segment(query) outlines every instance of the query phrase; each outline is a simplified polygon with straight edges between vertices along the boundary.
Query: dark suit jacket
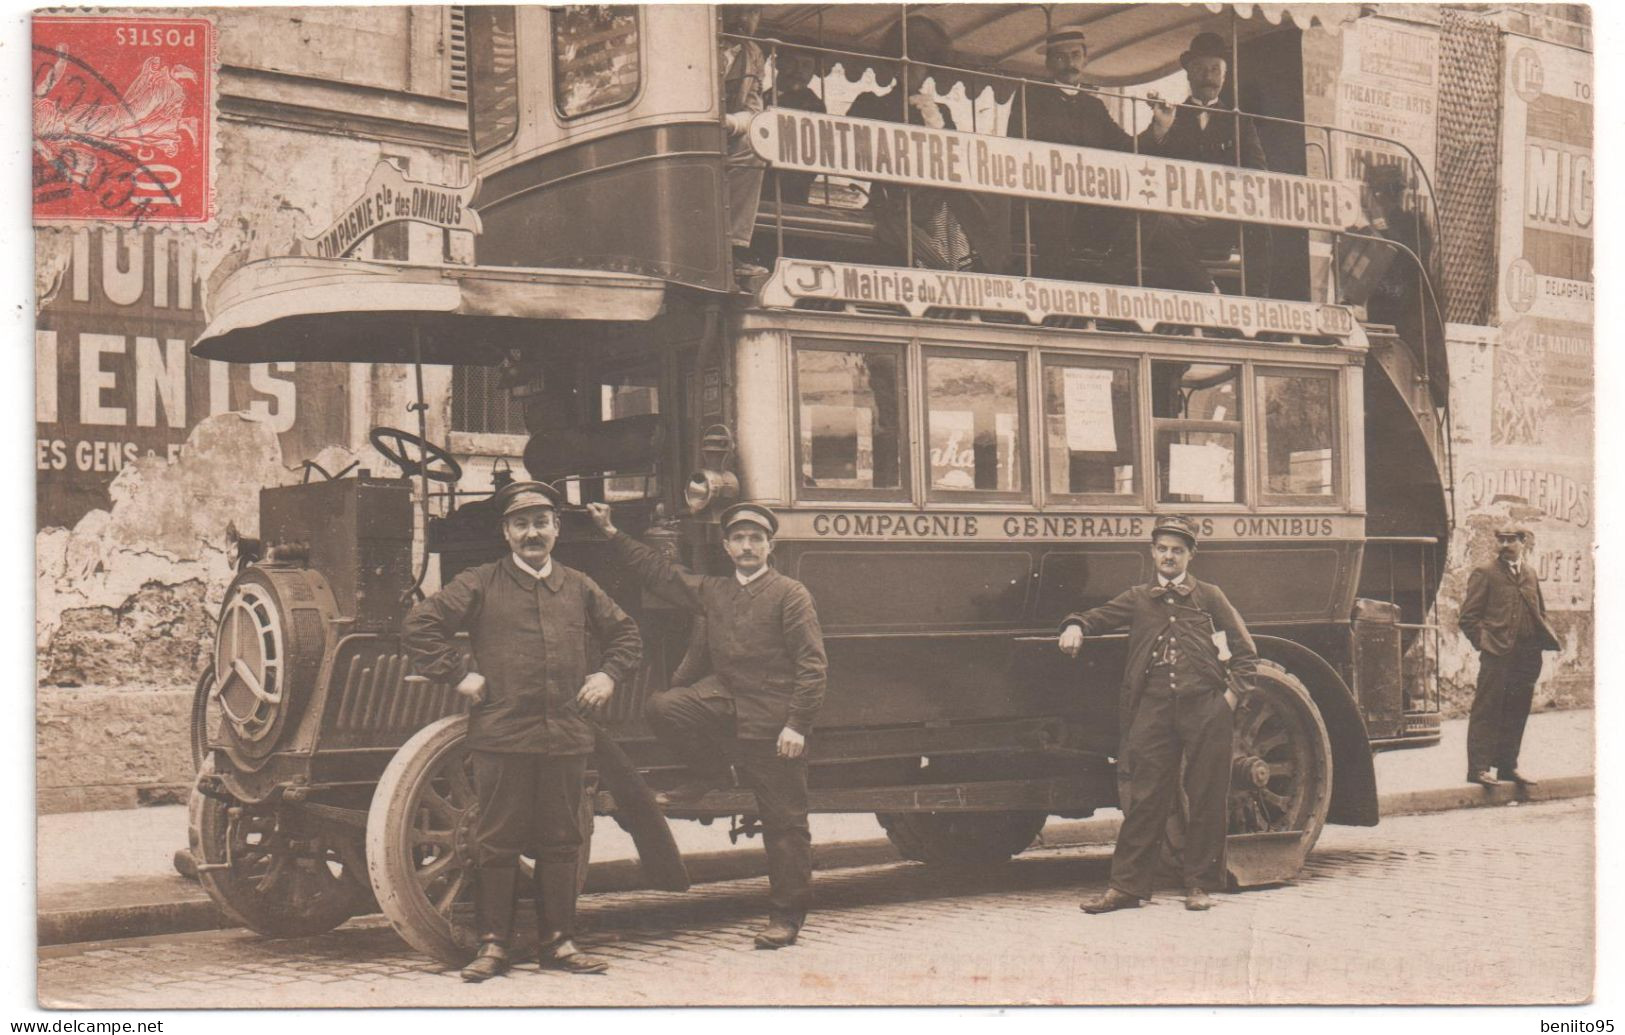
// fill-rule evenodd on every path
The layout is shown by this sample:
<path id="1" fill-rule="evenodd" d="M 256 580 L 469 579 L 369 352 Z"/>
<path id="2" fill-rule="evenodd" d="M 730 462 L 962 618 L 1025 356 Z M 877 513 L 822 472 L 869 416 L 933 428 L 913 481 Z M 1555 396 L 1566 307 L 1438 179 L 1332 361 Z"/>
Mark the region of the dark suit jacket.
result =
<path id="1" fill-rule="evenodd" d="M 1501 656 L 1512 651 L 1521 616 L 1520 610 L 1528 606 L 1532 638 L 1540 650 L 1559 650 L 1561 645 L 1547 618 L 1539 581 L 1527 557 L 1520 566 L 1520 575 L 1515 579 L 1507 566 L 1497 559 L 1474 570 L 1471 574 L 1458 619 L 1459 627 L 1475 648 L 1490 655 Z"/>
<path id="2" fill-rule="evenodd" d="M 1062 631 L 1070 624 L 1078 624 L 1086 636 L 1129 628 L 1129 648 L 1119 715 L 1125 729 L 1145 683 L 1152 652 L 1158 637 L 1171 626 L 1175 628 L 1179 653 L 1194 666 L 1206 689 L 1223 690 L 1229 676 L 1234 676 L 1236 689 L 1242 696 L 1251 692 L 1258 661 L 1256 648 L 1243 620 L 1217 586 L 1198 580 L 1187 572 L 1183 585 L 1164 590 L 1157 581 L 1134 586 L 1104 604 L 1085 612 L 1069 614 L 1060 625 Z M 1225 633 L 1231 657 L 1227 671 L 1212 637 L 1217 630 Z"/>
<path id="3" fill-rule="evenodd" d="M 1225 105 L 1222 100 L 1209 110 L 1208 124 L 1205 129 L 1201 126 L 1200 111 L 1192 107 L 1177 107 L 1173 123 L 1164 139 L 1145 148 L 1162 157 L 1227 165 L 1236 165 L 1237 121 L 1241 124 L 1241 165 L 1249 168 L 1268 169 L 1267 159 L 1253 121 L 1245 117 L 1238 117 L 1233 108 Z"/>
<path id="4" fill-rule="evenodd" d="M 1053 87 L 1028 87 L 1025 120 L 1025 135 L 1027 139 L 1067 145 L 1126 151 L 1133 150 L 1133 138 L 1118 125 L 1098 96 L 1086 90 L 1067 91 Z M 1023 113 L 1018 103 L 1009 120 L 1009 136 L 1023 136 Z"/>
<path id="5" fill-rule="evenodd" d="M 738 737 L 746 739 L 775 738 L 785 726 L 805 735 L 810 731 L 824 695 L 827 663 L 822 636 L 811 594 L 801 583 L 772 569 L 743 587 L 734 576 L 699 576 L 620 532 L 611 539 L 612 548 L 645 585 L 668 600 L 703 616 L 710 665 L 724 693 L 735 702 Z"/>

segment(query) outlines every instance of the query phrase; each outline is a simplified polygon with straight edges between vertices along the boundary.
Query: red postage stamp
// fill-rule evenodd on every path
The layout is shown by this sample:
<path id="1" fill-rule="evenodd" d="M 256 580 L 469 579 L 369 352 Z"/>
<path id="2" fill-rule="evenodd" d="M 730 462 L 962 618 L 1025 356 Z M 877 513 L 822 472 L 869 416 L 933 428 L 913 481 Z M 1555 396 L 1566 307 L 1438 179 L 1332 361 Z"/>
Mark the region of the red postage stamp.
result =
<path id="1" fill-rule="evenodd" d="M 33 211 L 35 223 L 98 221 L 129 226 L 204 223 L 212 217 L 213 94 L 215 89 L 214 30 L 209 19 L 44 15 L 33 18 Z"/>

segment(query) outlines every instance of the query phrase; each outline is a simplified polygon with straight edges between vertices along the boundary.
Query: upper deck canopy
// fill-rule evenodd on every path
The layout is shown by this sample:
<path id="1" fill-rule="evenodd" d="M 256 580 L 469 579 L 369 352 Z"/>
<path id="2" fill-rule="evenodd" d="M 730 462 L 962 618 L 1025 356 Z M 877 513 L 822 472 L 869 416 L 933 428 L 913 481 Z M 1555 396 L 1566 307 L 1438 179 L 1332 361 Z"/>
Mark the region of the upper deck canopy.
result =
<path id="1" fill-rule="evenodd" d="M 931 4 L 909 5 L 908 12 L 929 17 L 947 32 L 959 67 L 1036 78 L 1044 78 L 1043 41 L 1049 32 L 1065 28 L 1083 29 L 1090 42 L 1089 80 L 1101 86 L 1117 86 L 1157 79 L 1178 69 L 1180 56 L 1196 33 L 1210 31 L 1242 41 L 1292 24 L 1303 30 L 1315 25 L 1334 31 L 1363 14 L 1362 4 Z M 844 49 L 867 49 L 879 54 L 874 45 L 898 19 L 901 4 L 831 4 L 827 5 L 771 5 L 764 8 L 760 34 L 789 41 L 840 45 Z M 847 75 L 861 78 L 862 68 L 847 68 Z"/>
<path id="2" fill-rule="evenodd" d="M 410 362 L 420 354 L 423 363 L 496 364 L 507 350 L 536 342 L 541 321 L 648 321 L 663 311 L 666 284 L 658 279 L 611 272 L 418 265 L 293 256 L 251 262 L 229 276 L 212 302 L 210 322 L 192 350 L 199 357 L 236 362 Z"/>

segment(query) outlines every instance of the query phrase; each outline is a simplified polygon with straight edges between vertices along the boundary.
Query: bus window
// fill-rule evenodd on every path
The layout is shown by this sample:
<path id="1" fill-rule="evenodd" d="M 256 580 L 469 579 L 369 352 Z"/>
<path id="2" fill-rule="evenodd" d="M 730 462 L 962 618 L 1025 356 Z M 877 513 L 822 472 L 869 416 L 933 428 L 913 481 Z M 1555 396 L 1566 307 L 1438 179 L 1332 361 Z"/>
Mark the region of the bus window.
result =
<path id="1" fill-rule="evenodd" d="M 1152 367 L 1153 414 L 1159 503 L 1233 503 L 1242 501 L 1240 370 L 1239 366 L 1154 360 Z"/>
<path id="2" fill-rule="evenodd" d="M 599 379 L 599 421 L 605 423 L 639 417 L 652 417 L 660 414 L 659 395 L 660 372 L 657 366 L 651 366 L 607 375 Z M 657 481 L 651 474 L 620 475 L 610 472 L 604 483 L 604 501 L 609 502 L 644 499 L 657 496 L 660 490 Z"/>
<path id="3" fill-rule="evenodd" d="M 636 95 L 641 79 L 638 8 L 610 5 L 570 5 L 553 8 L 553 65 L 555 106 L 560 118 L 570 119 L 627 103 Z"/>
<path id="4" fill-rule="evenodd" d="M 937 496 L 971 492 L 1013 496 L 1023 491 L 1023 363 L 1018 359 L 955 354 L 926 354 L 925 363 L 930 489 Z"/>
<path id="5" fill-rule="evenodd" d="M 513 138 L 518 128 L 518 95 L 515 8 L 511 6 L 471 6 L 466 8 L 469 71 L 468 112 L 472 148 L 477 155 L 505 144 Z"/>
<path id="6" fill-rule="evenodd" d="M 1044 371 L 1045 468 L 1047 473 L 1047 492 L 1052 496 L 1120 496 L 1137 494 L 1138 442 L 1133 371 L 1127 366 L 1095 360 L 1046 357 Z"/>
<path id="7" fill-rule="evenodd" d="M 1261 422 L 1259 430 L 1264 502 L 1327 502 L 1336 498 L 1338 465 L 1335 434 L 1334 403 L 1335 375 L 1330 372 L 1261 372 L 1256 379 Z"/>
<path id="8" fill-rule="evenodd" d="M 904 389 L 902 346 L 875 345 L 831 347 L 799 344 L 796 350 L 796 410 L 800 495 L 806 498 L 859 497 L 892 500 L 908 498 L 907 458 L 902 446 L 903 415 L 907 413 Z"/>

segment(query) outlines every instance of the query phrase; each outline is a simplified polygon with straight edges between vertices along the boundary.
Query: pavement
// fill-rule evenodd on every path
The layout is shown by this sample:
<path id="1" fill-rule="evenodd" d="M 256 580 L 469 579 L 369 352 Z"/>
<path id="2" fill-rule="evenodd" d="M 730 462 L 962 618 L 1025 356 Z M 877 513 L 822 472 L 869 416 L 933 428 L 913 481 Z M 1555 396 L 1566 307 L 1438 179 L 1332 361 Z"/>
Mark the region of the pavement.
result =
<path id="1" fill-rule="evenodd" d="M 44 815 L 38 818 L 37 938 L 42 946 L 234 927 L 197 883 L 175 873 L 173 854 L 188 843 L 185 806 L 157 806 L 138 809 Z M 1490 791 L 1464 782 L 1466 720 L 1445 721 L 1439 746 L 1380 753 L 1375 761 L 1382 816 L 1391 817 L 1589 796 L 1593 793 L 1594 717 L 1590 710 L 1539 712 L 1530 718 L 1519 766 L 1542 781 L 1525 796 L 1508 785 Z M 744 880 L 766 874 L 759 838 L 730 843 L 725 820 L 708 826 L 685 821 L 672 824 L 695 884 Z M 813 815 L 815 866 L 821 871 L 886 865 L 900 860 L 872 815 Z M 600 821 L 594 834 L 587 892 L 626 892 L 639 887 L 635 851 L 629 837 L 612 822 Z M 1051 820 L 1040 837 L 1039 848 L 1110 844 L 1119 820 L 1116 810 L 1103 809 L 1091 820 Z"/>
<path id="2" fill-rule="evenodd" d="M 816 903 L 796 945 L 776 952 L 754 951 L 750 934 L 764 921 L 766 882 L 762 877 L 697 885 L 688 892 L 626 891 L 585 896 L 578 919 L 578 943 L 611 962 L 607 974 L 580 978 L 522 963 L 508 976 L 475 986 L 409 948 L 381 917 L 356 918 L 328 933 L 276 940 L 238 929 L 42 947 L 35 973 L 40 1004 L 49 1009 L 142 1009 L 304 1007 L 1166 1004 L 1575 1004 L 1595 993 L 1594 798 L 1393 817 L 1372 828 L 1329 827 L 1301 874 L 1289 884 L 1218 896 L 1208 912 L 1187 912 L 1179 893 L 1159 893 L 1142 908 L 1089 917 L 1077 909 L 1078 899 L 1102 892 L 1109 872 L 1110 848 L 1104 845 L 1038 846 L 997 867 L 954 871 L 898 862 L 821 871 L 815 879 Z"/>

